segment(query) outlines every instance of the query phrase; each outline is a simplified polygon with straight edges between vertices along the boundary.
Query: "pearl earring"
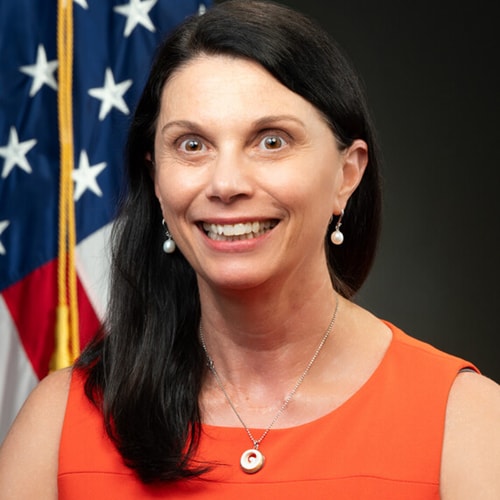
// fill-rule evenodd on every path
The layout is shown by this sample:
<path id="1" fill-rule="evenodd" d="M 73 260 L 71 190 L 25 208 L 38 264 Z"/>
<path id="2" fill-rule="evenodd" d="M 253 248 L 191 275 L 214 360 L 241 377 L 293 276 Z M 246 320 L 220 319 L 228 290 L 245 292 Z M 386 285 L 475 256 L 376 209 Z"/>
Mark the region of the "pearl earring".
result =
<path id="1" fill-rule="evenodd" d="M 340 245 L 342 244 L 344 240 L 344 236 L 342 232 L 340 231 L 340 227 L 342 224 L 342 219 L 344 214 L 344 210 L 342 210 L 337 222 L 335 226 L 335 230 L 332 233 L 330 238 L 333 244 L 336 245 Z"/>
<path id="2" fill-rule="evenodd" d="M 176 249 L 176 244 L 171 235 L 166 224 L 164 219 L 162 219 L 162 224 L 165 230 L 166 238 L 166 239 L 163 244 L 163 251 L 168 254 L 169 254 L 173 253 Z"/>

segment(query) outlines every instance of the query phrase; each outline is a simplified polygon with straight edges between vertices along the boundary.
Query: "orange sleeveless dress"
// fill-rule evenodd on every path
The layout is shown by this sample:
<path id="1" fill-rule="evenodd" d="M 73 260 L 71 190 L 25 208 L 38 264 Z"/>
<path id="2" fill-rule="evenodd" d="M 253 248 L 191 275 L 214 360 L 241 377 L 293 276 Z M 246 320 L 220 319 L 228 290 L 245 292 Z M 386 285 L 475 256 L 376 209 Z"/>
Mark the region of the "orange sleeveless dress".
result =
<path id="1" fill-rule="evenodd" d="M 145 486 L 122 462 L 121 457 L 105 434 L 100 413 L 89 403 L 84 394 L 82 376 L 77 372 L 73 373 L 60 444 L 58 479 L 59 498 L 63 500 L 154 499 L 214 499 L 261 500 L 330 499 L 343 500 L 382 499 L 386 500 L 439 499 L 440 466 L 446 406 L 450 388 L 458 372 L 466 367 L 476 370 L 471 364 L 440 351 L 407 335 L 389 323 L 393 333 L 393 339 L 380 365 L 365 384 L 339 408 L 315 421 L 289 429 L 272 429 L 260 447 L 267 460 L 260 471 L 252 475 L 245 474 L 239 467 L 241 453 L 252 446 L 244 428 L 226 428 L 204 425 L 197 459 L 219 464 L 202 478 L 157 486 Z"/>

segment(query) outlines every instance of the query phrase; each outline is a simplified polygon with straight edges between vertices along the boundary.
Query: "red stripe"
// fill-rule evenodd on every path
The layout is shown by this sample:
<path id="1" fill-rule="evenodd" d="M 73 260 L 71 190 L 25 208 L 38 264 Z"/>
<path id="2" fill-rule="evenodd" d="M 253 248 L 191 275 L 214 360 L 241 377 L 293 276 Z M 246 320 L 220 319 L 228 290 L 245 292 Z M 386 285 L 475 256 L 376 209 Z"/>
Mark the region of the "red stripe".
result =
<path id="1" fill-rule="evenodd" d="M 79 326 L 80 346 L 82 350 L 85 346 L 97 332 L 101 325 L 100 320 L 90 301 L 88 296 L 79 278 L 77 282 L 79 317 Z"/>
<path id="2" fill-rule="evenodd" d="M 57 260 L 54 260 L 38 268 L 22 280 L 1 292 L 18 330 L 20 338 L 26 353 L 39 379 L 48 374 L 50 361 L 54 348 L 55 322 L 57 302 Z M 80 337 L 81 347 L 83 348 L 100 326 L 99 320 L 79 280 L 77 284 L 78 289 Z"/>

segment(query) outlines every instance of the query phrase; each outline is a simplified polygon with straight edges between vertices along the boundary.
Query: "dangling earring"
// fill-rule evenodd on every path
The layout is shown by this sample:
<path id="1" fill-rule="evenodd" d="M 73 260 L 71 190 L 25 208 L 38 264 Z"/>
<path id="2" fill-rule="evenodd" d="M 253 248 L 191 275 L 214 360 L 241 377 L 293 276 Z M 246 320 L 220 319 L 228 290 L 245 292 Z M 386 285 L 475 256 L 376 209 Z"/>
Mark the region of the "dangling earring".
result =
<path id="1" fill-rule="evenodd" d="M 342 219 L 344 214 L 344 210 L 342 210 L 337 222 L 335 226 L 335 230 L 332 233 L 330 238 L 333 244 L 336 245 L 340 245 L 342 244 L 344 240 L 344 236 L 342 232 L 340 231 L 340 227 L 342 224 Z"/>
<path id="2" fill-rule="evenodd" d="M 162 219 L 162 224 L 165 230 L 166 238 L 168 238 L 164 241 L 163 246 L 163 251 L 168 254 L 169 254 L 173 253 L 176 249 L 176 244 L 171 235 L 166 224 L 164 219 Z"/>

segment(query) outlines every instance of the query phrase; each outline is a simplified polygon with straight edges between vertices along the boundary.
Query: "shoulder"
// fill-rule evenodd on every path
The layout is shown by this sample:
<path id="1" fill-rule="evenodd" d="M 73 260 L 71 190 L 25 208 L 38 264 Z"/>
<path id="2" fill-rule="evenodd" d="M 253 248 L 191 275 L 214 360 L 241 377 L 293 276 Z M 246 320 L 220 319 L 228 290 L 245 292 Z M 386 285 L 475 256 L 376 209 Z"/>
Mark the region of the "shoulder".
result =
<path id="1" fill-rule="evenodd" d="M 424 388 L 428 396 L 432 392 L 435 396 L 442 399 L 442 410 L 445 411 L 450 391 L 456 381 L 458 372 L 469 369 L 479 373 L 475 366 L 470 362 L 439 349 L 433 345 L 418 339 L 407 334 L 391 323 L 384 322 L 392 330 L 393 340 L 391 345 L 392 353 L 391 361 L 397 365 L 399 376 L 408 378 L 419 387 Z"/>
<path id="2" fill-rule="evenodd" d="M 50 374 L 38 384 L 27 399 L 15 420 L 0 450 L 0 490 L 6 494 L 6 498 L 39 498 L 40 491 L 46 492 L 45 498 L 57 498 L 57 474 L 59 439 L 62 427 L 71 377 L 71 369 L 65 369 Z"/>
<path id="3" fill-rule="evenodd" d="M 447 409 L 443 449 L 441 479 L 442 498 L 456 500 L 474 498 L 491 500 L 500 498 L 500 386 L 488 378 L 472 372 L 460 372 L 457 377 L 450 392 Z"/>

